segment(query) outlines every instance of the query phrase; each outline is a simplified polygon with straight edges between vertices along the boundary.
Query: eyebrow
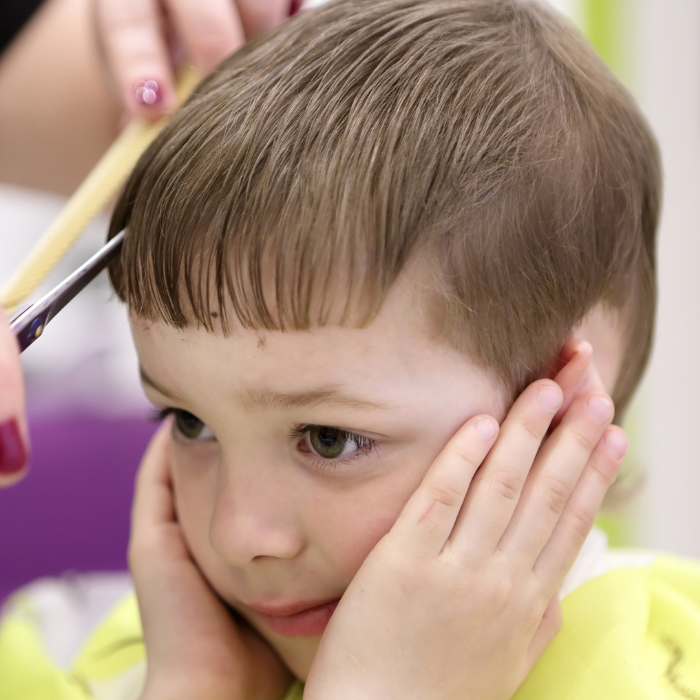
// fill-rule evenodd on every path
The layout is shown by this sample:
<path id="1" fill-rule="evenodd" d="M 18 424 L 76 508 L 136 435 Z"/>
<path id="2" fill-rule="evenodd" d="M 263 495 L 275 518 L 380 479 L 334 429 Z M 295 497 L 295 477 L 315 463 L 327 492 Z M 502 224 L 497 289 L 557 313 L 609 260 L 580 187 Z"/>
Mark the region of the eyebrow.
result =
<path id="1" fill-rule="evenodd" d="M 323 387 L 315 390 L 299 392 L 276 392 L 266 389 L 242 392 L 241 399 L 244 407 L 249 410 L 270 409 L 285 410 L 329 404 L 340 408 L 359 409 L 374 409 L 387 410 L 394 407 L 390 405 L 366 399 L 342 392 L 336 387 Z M 148 376 L 143 367 L 139 366 L 139 370 L 141 381 L 154 389 L 164 396 L 174 401 L 181 400 Z"/>
<path id="2" fill-rule="evenodd" d="M 322 387 L 315 390 L 299 392 L 275 392 L 265 389 L 252 392 L 246 392 L 242 397 L 243 404 L 248 409 L 256 409 L 271 408 L 283 410 L 321 405 L 333 405 L 340 408 L 359 409 L 377 409 L 386 410 L 392 408 L 392 406 L 345 393 L 335 387 Z"/>
<path id="3" fill-rule="evenodd" d="M 179 403 L 180 399 L 149 377 L 141 365 L 139 365 L 139 373 L 142 383 L 151 387 L 157 391 L 164 396 Z"/>

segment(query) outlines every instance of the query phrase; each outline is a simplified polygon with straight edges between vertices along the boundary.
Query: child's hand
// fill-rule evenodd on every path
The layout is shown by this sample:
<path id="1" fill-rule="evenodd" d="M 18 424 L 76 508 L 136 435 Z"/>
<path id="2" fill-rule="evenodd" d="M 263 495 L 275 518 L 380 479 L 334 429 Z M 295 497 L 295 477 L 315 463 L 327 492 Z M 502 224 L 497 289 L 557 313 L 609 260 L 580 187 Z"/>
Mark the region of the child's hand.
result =
<path id="1" fill-rule="evenodd" d="M 175 516 L 169 470 L 169 422 L 155 435 L 141 465 L 132 515 L 132 531 L 129 549 L 129 562 L 134 581 L 143 624 L 148 664 L 146 685 L 142 698 L 160 700 L 204 698 L 208 700 L 244 698 L 248 700 L 280 700 L 288 687 L 291 677 L 274 652 L 252 629 L 235 623 L 230 613 L 205 581 L 191 558 Z"/>
<path id="2" fill-rule="evenodd" d="M 467 422 L 439 455 L 389 533 L 375 547 L 347 589 L 324 634 L 307 681 L 304 700 L 386 700 L 416 698 L 435 700 L 506 700 L 511 697 L 562 626 L 557 590 L 580 550 L 626 450 L 627 441 L 622 429 L 610 426 L 614 405 L 603 391 L 589 391 L 573 398 L 579 388 L 587 389 L 596 378 L 590 367 L 590 344 L 572 341 L 565 354 L 574 356 L 557 378 L 567 389 L 550 380 L 537 381 L 521 394 L 500 428 L 492 417 L 478 415 Z M 550 425 L 566 397 L 572 403 L 556 429 L 546 438 Z"/>

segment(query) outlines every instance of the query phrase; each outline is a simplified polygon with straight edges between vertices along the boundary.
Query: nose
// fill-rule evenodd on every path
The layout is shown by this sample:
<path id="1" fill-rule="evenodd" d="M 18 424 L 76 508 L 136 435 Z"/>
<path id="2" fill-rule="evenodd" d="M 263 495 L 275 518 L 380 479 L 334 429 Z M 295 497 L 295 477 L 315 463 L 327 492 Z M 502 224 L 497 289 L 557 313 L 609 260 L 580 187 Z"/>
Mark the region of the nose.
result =
<path id="1" fill-rule="evenodd" d="M 280 470 L 270 461 L 263 463 L 258 456 L 254 464 L 240 465 L 222 464 L 218 477 L 217 490 L 209 530 L 210 545 L 230 565 L 242 567 L 267 559 L 290 560 L 300 554 L 305 547 L 305 538 L 295 514 L 294 499 L 289 486 L 280 482 Z"/>

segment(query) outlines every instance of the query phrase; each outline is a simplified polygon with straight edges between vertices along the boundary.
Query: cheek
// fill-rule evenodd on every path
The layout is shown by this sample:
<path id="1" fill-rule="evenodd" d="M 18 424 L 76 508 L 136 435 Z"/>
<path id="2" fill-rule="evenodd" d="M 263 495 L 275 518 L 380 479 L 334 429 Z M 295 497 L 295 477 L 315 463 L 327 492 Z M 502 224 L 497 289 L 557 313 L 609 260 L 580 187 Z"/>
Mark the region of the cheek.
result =
<path id="1" fill-rule="evenodd" d="M 209 524 L 214 505 L 213 497 L 215 486 L 211 481 L 215 476 L 214 470 L 206 469 L 200 464 L 195 464 L 190 455 L 186 454 L 174 444 L 172 466 L 171 471 L 173 486 L 175 507 L 179 524 L 188 545 L 195 558 L 199 560 L 199 555 L 204 553 L 208 547 Z"/>
<path id="2" fill-rule="evenodd" d="M 348 582 L 353 578 L 366 558 L 382 537 L 388 533 L 409 499 L 420 483 L 431 461 L 416 460 L 412 462 L 404 461 L 399 468 L 391 471 L 343 494 L 334 494 L 309 505 L 308 512 L 313 513 L 313 520 L 307 519 L 307 527 L 316 533 L 316 541 L 322 544 L 327 559 L 333 561 L 335 569 L 339 571 Z"/>

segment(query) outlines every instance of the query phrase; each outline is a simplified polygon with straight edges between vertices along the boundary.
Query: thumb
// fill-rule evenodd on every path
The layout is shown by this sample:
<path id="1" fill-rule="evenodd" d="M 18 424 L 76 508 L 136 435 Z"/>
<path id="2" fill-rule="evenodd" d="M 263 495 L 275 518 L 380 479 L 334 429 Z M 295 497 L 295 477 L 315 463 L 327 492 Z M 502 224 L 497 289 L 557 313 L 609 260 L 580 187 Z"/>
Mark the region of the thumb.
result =
<path id="1" fill-rule="evenodd" d="M 174 520 L 174 507 L 170 477 L 169 461 L 170 457 L 170 441 L 171 421 L 166 421 L 156 432 L 151 440 L 141 463 L 136 479 L 131 518 L 132 540 L 140 533 L 147 532 L 160 525 Z"/>

